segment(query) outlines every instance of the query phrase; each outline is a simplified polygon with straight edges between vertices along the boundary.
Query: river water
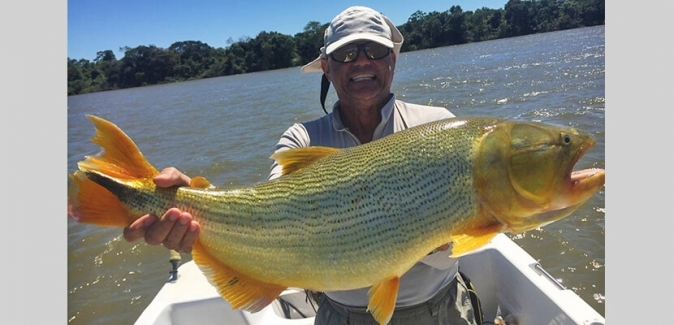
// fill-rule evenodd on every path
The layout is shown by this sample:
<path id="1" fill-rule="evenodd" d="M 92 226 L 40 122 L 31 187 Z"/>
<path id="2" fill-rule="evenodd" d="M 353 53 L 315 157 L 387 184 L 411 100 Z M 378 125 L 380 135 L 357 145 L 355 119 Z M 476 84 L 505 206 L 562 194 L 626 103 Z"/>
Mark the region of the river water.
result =
<path id="1" fill-rule="evenodd" d="M 319 103 L 320 74 L 302 74 L 297 68 L 74 96 L 68 97 L 68 170 L 72 172 L 83 155 L 94 155 L 100 150 L 90 141 L 95 129 L 84 114 L 92 114 L 108 119 L 122 128 L 136 143 L 152 164 L 159 169 L 174 165 L 189 175 L 203 175 L 216 185 L 249 184 L 265 180 L 270 166 L 269 158 L 281 134 L 293 123 L 317 118 L 324 114 Z M 598 143 L 579 163 L 577 168 L 605 168 L 605 51 L 604 26 L 591 27 L 405 53 L 400 55 L 392 88 L 400 100 L 445 107 L 458 116 L 488 115 L 569 125 L 588 131 L 596 137 Z M 126 243 L 121 236 L 121 229 L 79 225 L 68 218 L 68 323 L 73 324 L 132 324 L 169 277 L 169 252 L 161 246 L 150 246 L 140 242 Z M 511 238 L 539 261 L 548 272 L 578 294 L 601 314 L 605 312 L 605 193 L 603 189 L 582 207 L 566 219 Z M 331 107 L 337 96 L 331 90 L 325 107 Z M 187 254 L 183 254 L 183 262 L 192 258 Z"/>

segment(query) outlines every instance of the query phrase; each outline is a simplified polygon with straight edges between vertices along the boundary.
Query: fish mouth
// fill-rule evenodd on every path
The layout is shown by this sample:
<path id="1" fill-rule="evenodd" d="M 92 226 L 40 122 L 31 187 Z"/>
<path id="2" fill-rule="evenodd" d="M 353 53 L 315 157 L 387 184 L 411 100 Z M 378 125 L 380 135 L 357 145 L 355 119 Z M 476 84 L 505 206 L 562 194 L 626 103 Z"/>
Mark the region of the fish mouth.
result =
<path id="1" fill-rule="evenodd" d="M 591 192 L 593 195 L 598 189 L 598 188 L 604 185 L 605 177 L 605 170 L 600 168 L 590 168 L 579 170 L 572 170 L 584 155 L 595 145 L 596 141 L 594 138 L 589 137 L 585 139 L 586 143 L 580 147 L 571 164 L 568 173 L 568 180 L 573 190 L 582 197 L 582 193 Z"/>
<path id="2" fill-rule="evenodd" d="M 605 184 L 605 170 L 600 168 L 590 168 L 572 172 L 569 178 L 571 190 L 574 198 L 573 200 L 582 203 L 589 199 L 597 190 Z"/>
<path id="3" fill-rule="evenodd" d="M 598 174 L 602 174 L 606 172 L 603 169 L 599 168 L 591 168 L 589 169 L 580 170 L 576 171 L 573 171 L 570 176 L 570 180 L 573 186 L 574 185 L 579 184 L 585 181 L 590 178 L 594 177 Z"/>

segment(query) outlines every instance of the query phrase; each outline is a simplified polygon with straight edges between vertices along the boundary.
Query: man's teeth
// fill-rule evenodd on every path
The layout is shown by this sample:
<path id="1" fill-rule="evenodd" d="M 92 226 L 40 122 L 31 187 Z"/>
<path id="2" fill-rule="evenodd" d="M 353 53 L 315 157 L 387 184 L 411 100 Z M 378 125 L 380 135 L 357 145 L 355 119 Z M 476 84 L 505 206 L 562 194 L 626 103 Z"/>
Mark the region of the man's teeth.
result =
<path id="1" fill-rule="evenodd" d="M 374 78 L 374 76 L 372 75 L 359 75 L 352 78 L 351 79 L 356 82 L 364 80 L 370 80 Z"/>

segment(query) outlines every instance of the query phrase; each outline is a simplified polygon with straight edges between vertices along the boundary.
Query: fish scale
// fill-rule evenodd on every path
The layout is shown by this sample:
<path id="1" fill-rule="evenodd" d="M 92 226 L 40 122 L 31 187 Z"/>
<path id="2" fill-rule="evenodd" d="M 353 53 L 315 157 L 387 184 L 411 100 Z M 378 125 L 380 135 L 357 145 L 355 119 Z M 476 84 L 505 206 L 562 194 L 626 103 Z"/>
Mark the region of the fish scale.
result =
<path id="1" fill-rule="evenodd" d="M 573 165 L 595 143 L 590 134 L 572 128 L 494 118 L 451 118 L 407 129 L 361 146 L 342 149 L 314 147 L 287 150 L 272 155 L 284 169 L 280 178 L 252 185 L 222 188 L 212 187 L 205 179 L 193 178 L 190 187 L 159 188 L 151 181 L 159 172 L 147 162 L 133 142 L 114 124 L 90 115 L 98 131 L 93 141 L 105 149 L 100 155 L 82 160 L 69 179 L 69 215 L 78 222 L 125 227 L 145 213 L 161 215 L 169 208 L 176 207 L 191 214 L 200 225 L 201 231 L 193 249 L 193 259 L 222 296 L 235 308 L 257 311 L 267 305 L 287 287 L 297 287 L 320 291 L 347 290 L 371 286 L 369 308 L 376 320 L 383 324 L 389 319 L 396 301 L 399 277 L 432 250 L 451 241 L 453 257 L 469 253 L 485 244 L 499 232 L 523 232 L 566 217 L 593 195 L 604 183 L 604 171 L 599 169 L 572 172 Z"/>

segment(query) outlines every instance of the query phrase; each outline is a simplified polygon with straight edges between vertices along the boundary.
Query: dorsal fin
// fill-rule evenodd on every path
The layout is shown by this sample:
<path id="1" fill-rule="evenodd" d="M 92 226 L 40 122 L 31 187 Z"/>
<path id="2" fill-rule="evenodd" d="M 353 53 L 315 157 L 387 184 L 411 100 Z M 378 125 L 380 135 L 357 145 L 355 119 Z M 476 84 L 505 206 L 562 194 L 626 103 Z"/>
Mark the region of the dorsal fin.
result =
<path id="1" fill-rule="evenodd" d="M 290 174 L 302 169 L 303 168 L 312 164 L 319 159 L 320 159 L 341 150 L 337 148 L 318 146 L 311 146 L 313 147 L 297 148 L 291 149 L 274 153 L 270 158 L 275 160 L 282 168 L 282 175 Z"/>

